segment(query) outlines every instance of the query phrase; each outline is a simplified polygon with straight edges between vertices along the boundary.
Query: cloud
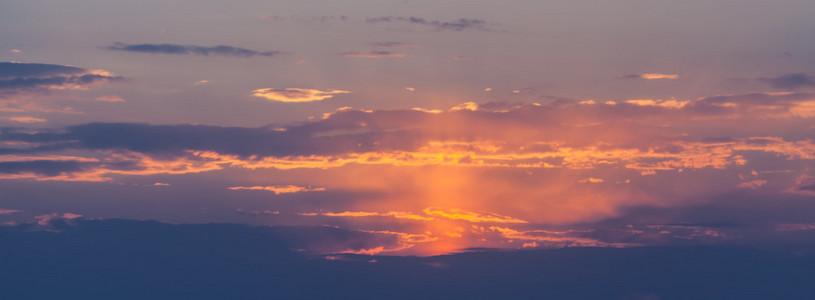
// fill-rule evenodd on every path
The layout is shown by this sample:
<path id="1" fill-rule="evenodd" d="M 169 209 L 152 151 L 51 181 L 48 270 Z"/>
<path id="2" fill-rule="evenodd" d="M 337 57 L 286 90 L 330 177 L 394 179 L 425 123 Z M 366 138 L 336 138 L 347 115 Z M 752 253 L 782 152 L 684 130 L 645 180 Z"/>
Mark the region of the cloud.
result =
<path id="1" fill-rule="evenodd" d="M 33 77 L 50 77 L 55 76 L 78 75 L 88 73 L 87 69 L 71 66 L 49 64 L 29 63 L 7 62 L 0 62 L 0 79 L 6 79 L 22 77 L 22 78 Z"/>
<path id="2" fill-rule="evenodd" d="M 778 231 L 800 231 L 815 230 L 815 224 L 779 224 L 774 227 Z"/>
<path id="3" fill-rule="evenodd" d="M 56 213 L 52 213 L 50 214 L 46 214 L 33 217 L 38 220 L 37 224 L 41 226 L 50 226 L 53 221 L 58 220 L 63 220 L 68 221 L 80 218 L 83 216 L 81 214 L 67 213 L 60 214 Z"/>
<path id="4" fill-rule="evenodd" d="M 340 53 L 336 55 L 347 57 L 364 58 L 401 58 L 406 56 L 405 54 L 392 52 L 388 51 L 372 51 L 370 52 L 363 52 L 365 53 L 357 52 L 350 52 Z"/>
<path id="5" fill-rule="evenodd" d="M 87 69 L 71 66 L 47 64 L 7 62 L 0 62 L 0 112 L 47 112 L 70 113 L 74 112 L 72 108 L 39 103 L 31 99 L 37 97 L 46 97 L 54 94 L 58 95 L 69 91 L 84 90 L 105 83 L 125 81 L 123 77 L 112 75 L 109 71 Z"/>
<path id="6" fill-rule="evenodd" d="M 766 184 L 768 182 L 765 180 L 752 180 L 754 181 L 744 182 L 739 184 L 739 187 L 745 188 L 756 189 Z"/>
<path id="7" fill-rule="evenodd" d="M 38 123 L 47 122 L 47 119 L 33 117 L 27 116 L 18 116 L 16 117 L 8 117 L 9 120 L 20 123 Z"/>
<path id="8" fill-rule="evenodd" d="M 117 95 L 108 95 L 106 96 L 100 96 L 95 98 L 96 101 L 105 102 L 124 102 L 126 101 L 119 96 Z"/>
<path id="9" fill-rule="evenodd" d="M 384 17 L 366 18 L 366 22 L 371 24 L 382 23 L 398 22 L 416 25 L 420 25 L 434 28 L 436 30 L 442 31 L 446 30 L 453 31 L 476 30 L 481 31 L 494 31 L 491 24 L 483 20 L 462 18 L 456 20 L 450 21 L 428 20 L 423 18 L 413 17 L 403 17 L 388 16 Z"/>
<path id="10" fill-rule="evenodd" d="M 491 213 L 481 213 L 463 210 L 464 209 L 430 207 L 423 210 L 423 212 L 430 216 L 434 216 L 443 218 L 463 220 L 476 223 L 520 223 L 518 224 L 529 223 L 526 221 L 510 217 Z"/>
<path id="11" fill-rule="evenodd" d="M 435 218 L 424 216 L 418 214 L 407 212 L 396 211 L 386 212 L 375 212 L 353 211 L 344 211 L 346 212 L 334 213 L 328 212 L 317 214 L 319 215 L 333 217 L 350 217 L 354 218 L 363 217 L 392 217 L 398 219 L 405 219 L 425 221 L 431 221 Z"/>
<path id="12" fill-rule="evenodd" d="M 808 75 L 804 73 L 793 73 L 771 78 L 757 78 L 758 81 L 763 82 L 770 85 L 771 87 L 779 89 L 796 89 L 804 87 L 811 87 L 815 86 L 815 77 Z"/>
<path id="13" fill-rule="evenodd" d="M 806 93 L 752 93 L 687 99 L 634 99 L 610 105 L 599 99 L 591 102 L 565 100 L 544 104 L 515 102 L 467 103 L 446 111 L 339 109 L 319 119 L 282 126 L 246 127 L 96 123 L 54 128 L 0 128 L 0 176 L 8 180 L 28 178 L 39 180 L 126 181 L 165 182 L 166 176 L 210 172 L 200 177 L 239 176 L 229 185 L 235 189 L 277 192 L 314 190 L 318 187 L 332 187 L 325 192 L 286 194 L 299 201 L 277 201 L 273 207 L 244 207 L 246 212 L 276 210 L 275 222 L 339 226 L 343 228 L 387 232 L 400 242 L 383 248 L 382 253 L 441 254 L 472 247 L 522 248 L 524 244 L 538 243 L 538 248 L 574 245 L 618 246 L 711 243 L 750 234 L 707 226 L 622 229 L 564 234 L 535 231 L 557 226 L 611 222 L 642 224 L 636 212 L 644 208 L 676 212 L 723 201 L 717 195 L 735 199 L 791 199 L 785 204 L 807 198 L 812 184 L 802 175 L 812 175 L 808 167 L 815 158 L 815 142 L 809 133 L 812 115 L 805 112 L 815 97 Z M 809 223 L 808 219 L 751 220 L 736 202 L 716 211 L 736 210 L 740 219 L 751 225 L 791 223 Z M 297 185 L 239 186 L 233 182 L 258 182 L 256 178 L 290 178 Z M 648 225 L 686 221 L 692 213 L 648 216 Z M 265 197 L 262 193 L 232 191 L 238 198 Z M 348 250 L 377 249 L 380 245 L 369 245 Z M 176 194 L 181 189 L 163 189 Z"/>
<path id="14" fill-rule="evenodd" d="M 0 215 L 4 215 L 16 213 L 21 211 L 19 210 L 7 209 L 1 208 L 0 209 Z"/>
<path id="15" fill-rule="evenodd" d="M 415 43 L 401 42 L 377 42 L 372 44 L 373 46 L 378 47 L 400 48 L 416 48 L 423 47 L 420 45 Z"/>
<path id="16" fill-rule="evenodd" d="M 254 96 L 265 98 L 272 101 L 297 103 L 298 102 L 308 102 L 319 101 L 332 98 L 336 95 L 350 93 L 349 91 L 337 90 L 328 90 L 326 91 L 313 89 L 291 88 L 277 89 L 279 88 L 265 88 L 252 91 Z"/>
<path id="17" fill-rule="evenodd" d="M 632 79 L 632 78 L 643 79 L 651 80 L 658 79 L 665 79 L 674 80 L 679 78 L 679 74 L 671 74 L 651 73 L 645 73 L 641 74 L 636 74 L 626 75 L 621 78 Z"/>
<path id="18" fill-rule="evenodd" d="M 308 192 L 315 191 L 325 191 L 325 188 L 320 187 L 316 188 L 291 185 L 276 185 L 274 186 L 254 186 L 244 187 L 242 186 L 230 187 L 227 189 L 234 190 L 259 190 L 270 191 L 277 195 L 281 194 L 292 193 Z"/>
<path id="19" fill-rule="evenodd" d="M 230 46 L 225 45 L 221 45 L 210 47 L 190 45 L 168 44 L 127 44 L 118 42 L 113 45 L 105 48 L 111 50 L 146 53 L 163 54 L 188 55 L 201 55 L 205 56 L 214 55 L 220 56 L 243 57 L 263 56 L 270 57 L 288 53 L 279 51 L 258 51 Z"/>
<path id="20" fill-rule="evenodd" d="M 28 161 L 8 161 L 0 162 L 0 178 L 5 177 L 2 175 L 9 174 L 13 175 L 18 174 L 32 173 L 39 176 L 50 177 L 67 173 L 78 172 L 86 168 L 86 165 L 81 162 L 75 161 L 38 160 L 30 160 Z"/>

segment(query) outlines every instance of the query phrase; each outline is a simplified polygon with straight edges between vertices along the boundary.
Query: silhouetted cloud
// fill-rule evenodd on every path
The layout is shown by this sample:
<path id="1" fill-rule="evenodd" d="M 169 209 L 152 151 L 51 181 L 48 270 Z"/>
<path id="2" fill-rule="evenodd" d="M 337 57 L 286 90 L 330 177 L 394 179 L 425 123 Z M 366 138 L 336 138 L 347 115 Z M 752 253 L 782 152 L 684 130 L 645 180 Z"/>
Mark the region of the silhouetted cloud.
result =
<path id="1" fill-rule="evenodd" d="M 423 18 L 413 17 L 407 17 L 388 16 L 384 17 L 367 18 L 366 22 L 371 24 L 380 23 L 399 22 L 418 25 L 428 26 L 438 30 L 462 31 L 465 30 L 494 31 L 494 30 L 489 23 L 483 20 L 462 18 L 456 20 L 450 21 L 428 20 Z"/>
<path id="2" fill-rule="evenodd" d="M 265 56 L 269 57 L 284 54 L 287 52 L 275 51 L 258 51 L 230 46 L 225 45 L 221 45 L 210 47 L 190 45 L 168 44 L 129 44 L 118 42 L 106 49 L 133 52 L 166 54 L 185 55 L 201 55 L 205 56 L 214 55 L 240 57 Z"/>
<path id="3" fill-rule="evenodd" d="M 803 87 L 811 87 L 815 86 L 815 77 L 808 75 L 804 73 L 793 73 L 771 78 L 759 78 L 756 80 L 766 83 L 775 88 L 782 89 L 795 89 Z"/>

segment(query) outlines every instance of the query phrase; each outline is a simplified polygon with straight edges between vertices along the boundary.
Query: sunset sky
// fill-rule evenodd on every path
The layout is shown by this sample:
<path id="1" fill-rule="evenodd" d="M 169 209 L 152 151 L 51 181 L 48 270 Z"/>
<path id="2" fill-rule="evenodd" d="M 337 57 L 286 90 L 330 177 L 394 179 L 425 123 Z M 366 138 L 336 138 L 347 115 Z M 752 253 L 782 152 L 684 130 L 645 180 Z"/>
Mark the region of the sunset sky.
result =
<path id="1" fill-rule="evenodd" d="M 201 1 L 3 0 L 0 9 L 0 227 L 59 232 L 54 225 L 120 219 L 179 224 L 231 223 L 302 229 L 292 250 L 319 255 L 433 256 L 489 249 L 519 250 L 573 247 L 710 246 L 766 246 L 815 251 L 815 4 L 812 0 L 666 1 L 486 1 L 365 0 Z M 337 229 L 342 235 L 305 230 L 316 226 Z"/>

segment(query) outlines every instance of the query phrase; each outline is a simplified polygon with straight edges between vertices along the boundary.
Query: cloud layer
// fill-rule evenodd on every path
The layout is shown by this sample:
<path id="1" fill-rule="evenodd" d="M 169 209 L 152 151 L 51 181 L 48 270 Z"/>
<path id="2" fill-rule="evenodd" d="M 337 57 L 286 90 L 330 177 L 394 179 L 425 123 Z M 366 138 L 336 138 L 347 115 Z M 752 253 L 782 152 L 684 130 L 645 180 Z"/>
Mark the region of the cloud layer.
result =
<path id="1" fill-rule="evenodd" d="M 127 177 L 185 175 L 226 172 L 273 173 L 269 178 L 293 178 L 289 181 L 230 185 L 221 189 L 272 191 L 275 198 L 298 198 L 322 201 L 340 192 L 351 195 L 345 201 L 319 206 L 300 201 L 243 211 L 271 211 L 291 222 L 329 224 L 393 236 L 399 243 L 388 246 L 352 250 L 381 253 L 439 254 L 474 247 L 502 248 L 583 246 L 624 247 L 636 245 L 683 243 L 688 239 L 700 243 L 726 243 L 735 237 L 761 235 L 698 225 L 679 227 L 670 224 L 701 221 L 700 216 L 680 210 L 721 203 L 721 198 L 781 199 L 793 203 L 811 195 L 815 144 L 805 125 L 815 116 L 815 94 L 785 92 L 711 96 L 697 99 L 633 99 L 625 101 L 561 101 L 549 104 L 500 102 L 459 104 L 446 111 L 417 109 L 372 111 L 343 108 L 325 115 L 323 119 L 303 123 L 253 128 L 194 125 L 159 125 L 116 123 L 95 123 L 49 129 L 4 128 L 0 132 L 0 142 L 9 145 L 0 149 L 0 178 L 75 181 L 116 181 Z M 296 89 L 267 89 L 263 93 L 284 100 L 325 98 L 345 92 Z M 638 227 L 631 229 L 589 227 L 587 232 L 564 232 L 547 227 L 604 222 L 618 218 Z M 753 225 L 770 231 L 777 224 L 793 223 L 788 215 L 785 219 L 772 218 Z M 641 208 L 666 210 L 643 217 L 631 217 Z M 738 204 L 730 203 L 710 211 L 723 210 L 753 202 L 744 201 Z M 801 214 L 799 223 L 811 223 Z M 246 179 L 266 177 L 248 174 Z M 808 211 L 801 201 L 799 211 Z"/>

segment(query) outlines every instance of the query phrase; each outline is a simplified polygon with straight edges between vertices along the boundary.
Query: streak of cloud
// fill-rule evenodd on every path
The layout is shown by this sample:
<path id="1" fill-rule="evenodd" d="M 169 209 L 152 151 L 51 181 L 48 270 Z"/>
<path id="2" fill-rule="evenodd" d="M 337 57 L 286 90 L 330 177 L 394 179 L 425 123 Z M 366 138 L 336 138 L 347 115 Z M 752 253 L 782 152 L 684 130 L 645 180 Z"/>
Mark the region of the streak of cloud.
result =
<path id="1" fill-rule="evenodd" d="M 349 91 L 337 90 L 325 90 L 327 91 L 313 89 L 291 88 L 285 88 L 281 89 L 277 88 L 265 88 L 252 91 L 254 96 L 265 98 L 272 101 L 296 103 L 303 102 L 309 102 L 320 101 L 332 98 L 337 95 L 350 93 Z"/>
<path id="2" fill-rule="evenodd" d="M 204 46 L 173 44 L 129 44 L 117 42 L 105 49 L 120 51 L 159 54 L 188 55 L 200 55 L 204 56 L 215 55 L 220 56 L 243 57 L 263 56 L 268 57 L 276 56 L 287 53 L 280 51 L 259 51 L 236 47 L 225 45 L 221 45 L 209 47 Z"/>

